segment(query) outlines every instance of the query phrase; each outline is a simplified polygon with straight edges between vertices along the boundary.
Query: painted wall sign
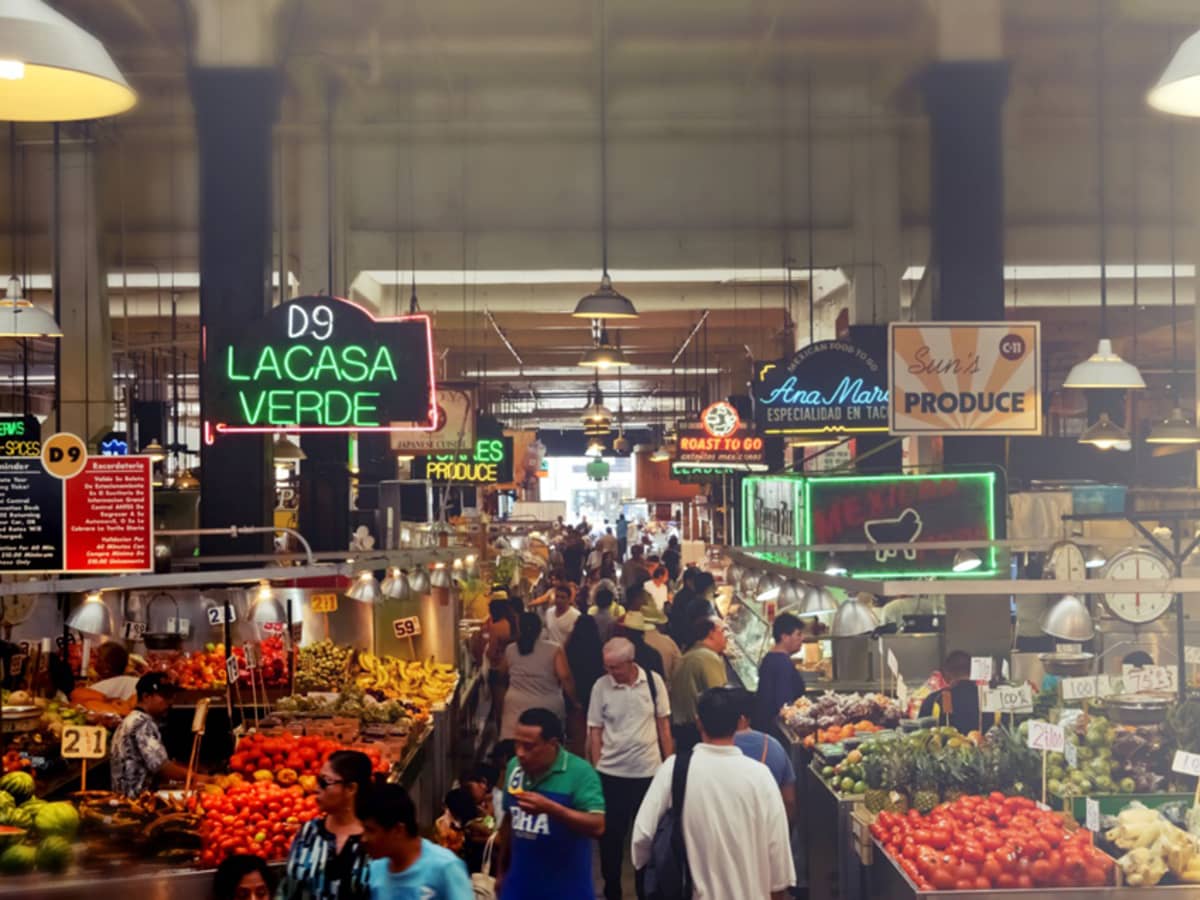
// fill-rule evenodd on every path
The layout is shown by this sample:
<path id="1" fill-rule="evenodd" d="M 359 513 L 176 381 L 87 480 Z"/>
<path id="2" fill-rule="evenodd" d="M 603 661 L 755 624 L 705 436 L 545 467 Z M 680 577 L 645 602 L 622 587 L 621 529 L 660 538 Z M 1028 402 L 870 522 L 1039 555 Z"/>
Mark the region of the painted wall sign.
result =
<path id="1" fill-rule="evenodd" d="M 437 387 L 437 419 L 433 431 L 415 431 L 393 432 L 390 436 L 390 444 L 393 454 L 411 455 L 458 452 L 474 446 L 476 438 L 475 418 L 477 408 L 474 385 L 459 385 L 442 382 Z"/>
<path id="2" fill-rule="evenodd" d="M 136 572 L 153 570 L 151 462 L 148 457 L 85 457 L 76 461 L 73 474 L 65 467 L 67 453 L 59 464 L 50 459 L 16 458 L 0 460 L 0 572 Z M 44 450 L 52 450 L 60 434 L 47 441 Z"/>
<path id="3" fill-rule="evenodd" d="M 889 330 L 890 432 L 900 434 L 945 434 L 1038 435 L 1042 434 L 1040 322 L 998 322 L 994 323 L 891 323 Z"/>
<path id="4" fill-rule="evenodd" d="M 339 298 L 311 295 L 276 306 L 263 319 L 236 333 L 209 324 L 203 335 L 205 440 L 211 441 L 223 434 L 273 432 L 282 429 L 304 432 L 356 432 L 430 431 L 436 427 L 436 393 L 430 321 L 423 315 L 376 319 L 360 306 Z"/>
<path id="5" fill-rule="evenodd" d="M 31 457 L 41 455 L 41 427 L 37 417 L 31 416 L 22 416 L 0 417 L 0 457 Z"/>
<path id="6" fill-rule="evenodd" d="M 804 495 L 802 478 L 785 476 L 747 477 L 742 484 L 741 530 L 743 546 L 784 546 L 797 544 L 802 531 Z M 796 565 L 794 554 L 785 559 L 781 554 L 770 554 L 770 558 Z"/>
<path id="7" fill-rule="evenodd" d="M 412 464 L 412 477 L 436 482 L 484 485 L 510 483 L 513 477 L 513 438 L 507 437 L 477 438 L 472 453 L 441 454 L 415 457 Z"/>
<path id="8" fill-rule="evenodd" d="M 888 388 L 887 373 L 875 351 L 843 340 L 829 340 L 809 344 L 786 359 L 760 364 L 756 369 L 753 385 L 756 422 L 761 433 L 782 435 L 851 434 L 887 431 Z"/>
<path id="9" fill-rule="evenodd" d="M 954 550 L 922 550 L 921 543 L 956 541 L 991 540 L 996 537 L 995 475 L 989 472 L 927 475 L 831 476 L 804 480 L 804 527 L 801 543 L 808 545 L 843 544 L 907 544 L 912 548 L 837 552 L 852 577 L 989 577 L 998 571 L 996 549 L 977 550 L 984 564 L 970 573 L 953 573 Z M 807 551 L 803 567 L 811 570 L 823 563 L 824 553 Z"/>

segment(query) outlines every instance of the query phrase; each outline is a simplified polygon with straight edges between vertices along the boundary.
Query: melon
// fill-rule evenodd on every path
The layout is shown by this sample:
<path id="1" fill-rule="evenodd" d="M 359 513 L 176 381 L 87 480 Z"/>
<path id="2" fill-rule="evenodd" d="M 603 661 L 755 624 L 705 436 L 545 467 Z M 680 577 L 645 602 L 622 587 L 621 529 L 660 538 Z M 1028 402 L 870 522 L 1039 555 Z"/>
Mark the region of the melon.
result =
<path id="1" fill-rule="evenodd" d="M 27 873 L 32 871 L 36 864 L 36 849 L 23 844 L 16 844 L 4 850 L 0 855 L 0 873 L 8 875 L 18 875 Z"/>
<path id="2" fill-rule="evenodd" d="M 29 829 L 33 827 L 34 821 L 34 814 L 26 809 L 21 808 L 18 808 L 0 812 L 0 824 L 5 824 L 25 829 Z"/>
<path id="3" fill-rule="evenodd" d="M 0 850 L 13 844 L 21 842 L 27 833 L 26 829 L 14 826 L 4 825 L 0 825 Z"/>
<path id="4" fill-rule="evenodd" d="M 9 794 L 18 805 L 33 797 L 35 787 L 34 778 L 28 772 L 12 772 L 0 778 L 0 790 Z"/>
<path id="5" fill-rule="evenodd" d="M 4 791 L 0 791 L 0 812 L 14 808 L 17 805 L 15 800 L 11 795 Z"/>
<path id="6" fill-rule="evenodd" d="M 80 823 L 80 816 L 72 804 L 65 802 L 53 802 L 41 806 L 34 815 L 34 828 L 42 837 L 59 836 L 70 839 L 74 837 L 78 831 Z"/>
<path id="7" fill-rule="evenodd" d="M 72 849 L 70 844 L 65 838 L 54 836 L 44 839 L 35 852 L 35 864 L 39 871 L 54 873 L 64 872 L 69 866 L 72 855 Z"/>

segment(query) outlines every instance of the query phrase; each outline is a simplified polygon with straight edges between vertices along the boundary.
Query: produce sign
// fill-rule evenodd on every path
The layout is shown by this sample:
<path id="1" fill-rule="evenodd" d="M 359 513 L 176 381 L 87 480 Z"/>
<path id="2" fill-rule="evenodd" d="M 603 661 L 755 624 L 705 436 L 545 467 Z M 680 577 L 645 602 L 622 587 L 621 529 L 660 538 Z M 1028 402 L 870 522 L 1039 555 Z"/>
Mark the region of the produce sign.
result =
<path id="1" fill-rule="evenodd" d="M 414 458 L 412 465 L 412 477 L 437 482 L 486 485 L 507 483 L 513 480 L 513 438 L 507 437 L 481 438 L 476 441 L 472 453 L 434 455 Z"/>
<path id="2" fill-rule="evenodd" d="M 205 440 L 232 433 L 267 433 L 284 429 L 301 432 L 430 431 L 436 428 L 436 393 L 430 321 L 423 315 L 376 319 L 358 305 L 338 298 L 313 296 L 296 299 L 275 307 L 266 317 L 237 332 L 211 324 L 205 327 L 203 342 Z"/>
<path id="3" fill-rule="evenodd" d="M 992 473 L 862 476 L 832 476 L 804 480 L 804 545 L 860 544 L 903 544 L 905 549 L 883 549 L 837 553 L 854 577 L 990 577 L 998 571 L 996 548 L 978 549 L 983 564 L 971 572 L 953 572 L 954 550 L 921 550 L 921 543 L 993 540 L 996 533 L 994 494 L 996 476 Z M 806 550 L 804 569 L 815 570 L 825 554 Z"/>
<path id="4" fill-rule="evenodd" d="M 893 434 L 944 434 L 1038 435 L 1042 434 L 1040 327 L 1038 322 L 964 323 L 895 323 L 889 325 L 889 383 L 891 387 L 889 429 Z"/>
<path id="5" fill-rule="evenodd" d="M 788 358 L 760 365 L 756 370 L 752 389 L 755 399 L 755 416 L 759 431 L 764 434 L 794 435 L 847 434 L 888 431 L 888 394 L 886 369 L 868 349 L 840 340 L 828 340 L 810 344 Z"/>
<path id="6" fill-rule="evenodd" d="M 0 572 L 66 571 L 75 572 L 133 572 L 153 570 L 151 461 L 146 457 L 88 457 L 79 439 L 66 434 L 53 436 L 43 444 L 42 458 L 11 458 L 0 461 Z"/>
<path id="7" fill-rule="evenodd" d="M 679 430 L 676 455 L 673 462 L 739 471 L 767 471 L 765 439 L 746 427 L 731 404 L 722 401 L 711 405 L 702 412 L 700 427 Z"/>
<path id="8" fill-rule="evenodd" d="M 15 416 L 13 417 L 0 417 L 0 457 L 35 457 L 41 454 L 41 425 L 35 416 Z"/>

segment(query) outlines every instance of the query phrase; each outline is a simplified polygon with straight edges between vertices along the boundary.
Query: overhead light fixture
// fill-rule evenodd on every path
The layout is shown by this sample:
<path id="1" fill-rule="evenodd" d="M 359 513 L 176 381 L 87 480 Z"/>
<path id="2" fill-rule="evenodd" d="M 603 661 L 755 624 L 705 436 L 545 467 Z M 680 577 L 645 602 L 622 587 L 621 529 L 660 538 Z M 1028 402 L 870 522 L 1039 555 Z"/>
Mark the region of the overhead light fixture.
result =
<path id="1" fill-rule="evenodd" d="M 1156 84 L 1147 94 L 1147 103 L 1156 110 L 1174 115 L 1195 117 L 1200 115 L 1200 31 L 1183 41 Z"/>
<path id="2" fill-rule="evenodd" d="M 592 439 L 588 445 L 584 455 L 588 457 L 597 458 L 601 457 L 605 448 L 602 442 L 597 439 Z"/>
<path id="3" fill-rule="evenodd" d="M 1094 622 L 1085 604 L 1075 595 L 1068 594 L 1061 597 L 1047 612 L 1042 621 L 1042 631 L 1047 635 L 1066 642 L 1084 642 L 1092 639 L 1094 635 Z"/>
<path id="4" fill-rule="evenodd" d="M 982 560 L 977 553 L 968 548 L 962 548 L 956 552 L 952 565 L 952 570 L 956 573 L 964 573 L 972 571 L 979 568 L 982 564 Z"/>
<path id="5" fill-rule="evenodd" d="M 1146 442 L 1150 444 L 1173 445 L 1193 445 L 1200 444 L 1200 430 L 1185 415 L 1179 407 L 1175 407 L 1167 418 L 1156 425 L 1147 437 Z"/>
<path id="6" fill-rule="evenodd" d="M 1093 546 L 1088 551 L 1085 557 L 1085 568 L 1092 569 L 1103 567 L 1107 562 L 1107 555 L 1097 546 Z"/>
<path id="7" fill-rule="evenodd" d="M 0 120 L 23 122 L 57 122 L 104 118 L 126 112 L 136 104 L 136 96 L 99 40 L 40 0 L 5 0 L 0 8 Z"/>
<path id="8" fill-rule="evenodd" d="M 62 328 L 51 313 L 36 306 L 24 297 L 20 280 L 13 275 L 8 282 L 5 297 L 0 300 L 0 337 L 33 338 L 63 338 Z M 0 84 L 0 104 L 4 94 L 4 88 Z M 0 15 L 0 23 L 4 19 Z"/>
<path id="9" fill-rule="evenodd" d="M 166 450 L 162 446 L 157 439 L 152 439 L 149 443 L 143 446 L 141 450 L 141 455 L 149 457 L 152 463 L 163 462 L 166 458 Z"/>
<path id="10" fill-rule="evenodd" d="M 385 598 L 391 600 L 402 601 L 410 599 L 413 594 L 407 573 L 397 567 L 392 567 L 388 571 L 384 580 L 381 584 L 381 590 Z"/>
<path id="11" fill-rule="evenodd" d="M 826 575 L 839 577 L 848 575 L 848 570 L 835 554 L 831 552 L 827 557 L 824 569 Z"/>
<path id="12" fill-rule="evenodd" d="M 846 600 L 838 606 L 831 625 L 831 637 L 853 637 L 869 634 L 879 627 L 880 622 L 874 609 L 871 595 L 861 592 L 852 600 Z"/>
<path id="13" fill-rule="evenodd" d="M 115 630 L 112 613 L 102 599 L 100 592 L 92 592 L 87 594 L 83 603 L 72 611 L 67 621 L 67 626 L 86 635 L 95 636 L 111 636 Z"/>
<path id="14" fill-rule="evenodd" d="M 671 455 L 668 451 L 665 446 L 661 444 L 657 444 L 649 456 L 650 461 L 658 463 L 662 462 L 666 462 L 671 459 Z"/>
<path id="15" fill-rule="evenodd" d="M 307 458 L 306 454 L 300 446 L 292 441 L 285 434 L 277 434 L 272 446 L 273 458 L 276 465 L 290 466 Z"/>
<path id="16" fill-rule="evenodd" d="M 1131 443 L 1130 436 L 1124 429 L 1112 422 L 1107 412 L 1102 412 L 1097 422 L 1088 428 L 1078 439 L 1078 443 L 1092 446 L 1103 451 L 1112 449 L 1123 450 L 1130 450 Z"/>
<path id="17" fill-rule="evenodd" d="M 439 589 L 449 589 L 452 585 L 452 581 L 450 571 L 446 568 L 445 564 L 440 562 L 436 564 L 430 577 L 430 584 L 432 588 Z"/>
<path id="18" fill-rule="evenodd" d="M 605 264 L 605 270 L 598 288 L 581 298 L 577 303 L 572 315 L 577 318 L 596 319 L 632 319 L 638 316 L 637 310 L 631 300 L 618 292 L 613 287 Z"/>
<path id="19" fill-rule="evenodd" d="M 1105 145 L 1106 80 L 1105 76 L 1104 27 L 1102 7 L 1098 6 L 1096 29 L 1096 61 L 1098 73 L 1096 92 L 1096 152 L 1098 175 L 1098 248 L 1100 299 L 1100 338 L 1096 353 L 1072 368 L 1063 384 L 1067 388 L 1098 389 L 1144 389 L 1146 384 L 1136 366 L 1126 362 L 1113 350 L 1107 327 L 1107 229 Z"/>
<path id="20" fill-rule="evenodd" d="M 199 488 L 200 484 L 199 480 L 189 468 L 185 468 L 181 474 L 175 480 L 174 486 L 177 490 L 195 490 Z"/>
<path id="21" fill-rule="evenodd" d="M 428 593 L 431 587 L 429 575 L 423 566 L 418 566 L 409 576 L 409 582 L 411 590 L 418 595 L 423 595 Z"/>
<path id="22" fill-rule="evenodd" d="M 806 615 L 810 615 L 822 613 L 837 609 L 838 605 L 832 594 L 822 586 L 816 585 L 805 586 L 803 603 L 800 611 Z"/>
<path id="23" fill-rule="evenodd" d="M 282 622 L 286 620 L 286 616 L 269 581 L 264 580 L 259 582 L 254 591 L 250 606 L 250 616 L 253 622 L 258 624 Z"/>
<path id="24" fill-rule="evenodd" d="M 578 362 L 579 366 L 603 369 L 627 366 L 629 363 L 620 347 L 610 343 L 606 328 L 602 327 L 595 345 L 586 351 Z"/>
<path id="25" fill-rule="evenodd" d="M 382 602 L 382 594 L 379 583 L 371 570 L 363 570 L 355 576 L 354 581 L 346 592 L 346 596 L 356 601 L 369 604 L 378 604 Z"/>
<path id="26" fill-rule="evenodd" d="M 789 447 L 826 447 L 835 445 L 842 442 L 845 438 L 824 434 L 813 434 L 811 435 L 801 435 L 793 437 L 788 437 L 787 442 Z"/>

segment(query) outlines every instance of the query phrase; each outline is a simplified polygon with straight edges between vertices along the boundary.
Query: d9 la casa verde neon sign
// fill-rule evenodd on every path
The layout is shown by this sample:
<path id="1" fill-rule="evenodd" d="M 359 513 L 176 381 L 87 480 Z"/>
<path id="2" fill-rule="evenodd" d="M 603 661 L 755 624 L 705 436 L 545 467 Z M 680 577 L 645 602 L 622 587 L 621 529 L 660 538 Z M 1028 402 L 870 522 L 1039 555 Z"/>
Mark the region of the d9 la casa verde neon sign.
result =
<path id="1" fill-rule="evenodd" d="M 205 438 L 210 441 L 221 434 L 273 432 L 282 429 L 304 432 L 378 432 L 432 430 L 436 423 L 436 394 L 430 321 L 424 314 L 378 319 L 354 303 L 332 296 L 302 297 L 277 306 L 261 320 L 239 331 L 211 323 L 203 330 L 203 359 L 205 386 Z"/>

